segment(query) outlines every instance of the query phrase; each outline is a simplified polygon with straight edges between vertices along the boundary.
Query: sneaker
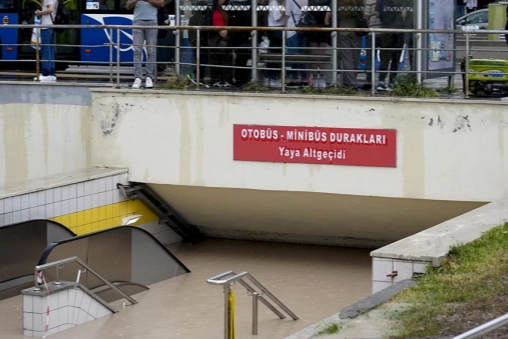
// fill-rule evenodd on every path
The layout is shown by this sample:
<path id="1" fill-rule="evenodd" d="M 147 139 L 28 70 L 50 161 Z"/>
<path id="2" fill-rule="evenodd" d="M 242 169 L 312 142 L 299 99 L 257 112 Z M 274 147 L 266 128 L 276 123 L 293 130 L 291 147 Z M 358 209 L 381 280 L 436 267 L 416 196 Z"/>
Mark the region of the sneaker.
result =
<path id="1" fill-rule="evenodd" d="M 132 89 L 140 89 L 141 85 L 142 82 L 140 78 L 136 78 L 132 86 Z"/>
<path id="2" fill-rule="evenodd" d="M 52 82 L 56 81 L 56 76 L 54 81 L 53 79 L 53 76 L 50 75 L 46 76 L 40 75 L 42 76 L 36 77 L 34 77 L 34 81 L 45 82 Z"/>
<path id="3" fill-rule="evenodd" d="M 57 77 L 53 75 L 49 77 L 51 77 L 51 82 L 57 82 Z"/>
<path id="4" fill-rule="evenodd" d="M 395 84 L 392 82 L 390 82 L 387 87 L 386 90 L 389 91 L 393 91 L 395 88 Z"/>
<path id="5" fill-rule="evenodd" d="M 223 82 L 222 85 L 224 87 L 231 87 L 231 84 L 230 83 L 226 81 L 227 82 Z"/>
<path id="6" fill-rule="evenodd" d="M 386 91 L 387 89 L 387 87 L 386 87 L 384 82 L 381 81 L 381 83 L 380 81 L 376 87 L 376 90 L 379 91 Z"/>
<path id="7" fill-rule="evenodd" d="M 150 77 L 146 77 L 145 82 L 145 88 L 149 89 L 153 88 L 154 84 L 153 86 L 153 82 L 151 78 Z"/>
<path id="8" fill-rule="evenodd" d="M 223 87 L 223 85 L 220 81 L 215 83 L 214 82 L 213 87 Z"/>
<path id="9" fill-rule="evenodd" d="M 186 76 L 188 80 L 192 82 L 192 83 L 196 85 L 197 83 L 196 78 L 194 74 L 195 73 L 188 73 L 190 74 L 186 74 L 188 75 Z"/>
<path id="10" fill-rule="evenodd" d="M 270 82 L 269 87 L 271 88 L 275 88 L 279 89 L 282 88 L 282 84 L 280 80 L 275 79 L 271 79 Z"/>
<path id="11" fill-rule="evenodd" d="M 319 80 L 319 88 L 322 89 L 326 89 L 327 87 L 326 82 L 323 76 L 321 76 Z"/>
<path id="12" fill-rule="evenodd" d="M 317 76 L 313 77 L 310 77 L 309 80 L 307 80 L 309 84 L 309 87 L 314 88 L 319 88 L 319 80 Z"/>

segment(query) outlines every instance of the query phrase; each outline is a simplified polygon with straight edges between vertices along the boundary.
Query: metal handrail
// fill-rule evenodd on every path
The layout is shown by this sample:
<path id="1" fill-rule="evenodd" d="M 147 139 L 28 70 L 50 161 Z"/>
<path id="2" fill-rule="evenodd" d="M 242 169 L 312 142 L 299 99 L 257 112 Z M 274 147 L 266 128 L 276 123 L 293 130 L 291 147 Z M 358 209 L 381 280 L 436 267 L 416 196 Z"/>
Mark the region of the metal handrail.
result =
<path id="1" fill-rule="evenodd" d="M 228 339 L 229 328 L 228 303 L 229 291 L 232 284 L 237 281 L 253 296 L 252 332 L 253 336 L 258 334 L 258 299 L 281 319 L 287 318 L 266 299 L 262 295 L 266 295 L 277 305 L 284 311 L 294 320 L 298 320 L 300 318 L 288 308 L 248 272 L 244 272 L 237 274 L 232 271 L 228 271 L 212 277 L 206 280 L 209 284 L 218 285 L 223 285 L 225 297 L 224 330 L 224 338 Z M 261 293 L 257 292 L 254 288 L 242 279 L 248 279 L 259 289 Z M 223 279 L 228 276 L 230 278 Z"/>
<path id="2" fill-rule="evenodd" d="M 489 333 L 498 328 L 504 325 L 508 324 L 508 313 L 506 314 L 486 323 L 479 326 L 460 335 L 454 337 L 451 339 L 469 339 L 476 338 L 482 335 Z"/>
<path id="3" fill-rule="evenodd" d="M 120 294 L 132 304 L 137 304 L 137 301 L 118 288 L 95 271 L 82 260 L 78 257 L 75 256 L 64 259 L 41 265 L 35 266 L 35 288 L 33 289 L 38 289 L 39 284 L 37 280 L 38 273 L 52 267 L 56 267 L 56 272 L 57 282 L 59 279 L 59 270 L 61 265 L 68 263 L 75 262 L 82 266 L 85 270 L 89 272 L 103 282 L 112 289 Z"/>

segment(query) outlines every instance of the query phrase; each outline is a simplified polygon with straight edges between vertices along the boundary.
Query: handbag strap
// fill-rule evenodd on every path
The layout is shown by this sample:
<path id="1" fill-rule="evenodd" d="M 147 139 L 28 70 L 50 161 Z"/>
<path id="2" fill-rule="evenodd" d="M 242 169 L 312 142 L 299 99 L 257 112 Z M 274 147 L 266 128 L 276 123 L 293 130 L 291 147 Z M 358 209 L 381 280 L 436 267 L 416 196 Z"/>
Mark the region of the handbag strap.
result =
<path id="1" fill-rule="evenodd" d="M 291 15 L 293 19 L 295 26 L 296 28 L 297 23 L 295 19 L 293 11 L 291 11 Z M 298 4 L 296 0 L 293 0 L 293 1 L 297 6 L 300 10 L 301 12 L 302 8 L 302 7 Z"/>

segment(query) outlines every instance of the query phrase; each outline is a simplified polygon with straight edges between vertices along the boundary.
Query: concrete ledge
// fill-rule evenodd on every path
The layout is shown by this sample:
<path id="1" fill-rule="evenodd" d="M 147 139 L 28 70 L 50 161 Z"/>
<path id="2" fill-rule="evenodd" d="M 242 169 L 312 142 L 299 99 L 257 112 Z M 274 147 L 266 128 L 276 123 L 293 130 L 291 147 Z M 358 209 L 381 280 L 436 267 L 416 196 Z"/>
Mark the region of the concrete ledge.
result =
<path id="1" fill-rule="evenodd" d="M 400 292 L 408 288 L 415 286 L 418 283 L 414 280 L 410 279 L 406 279 L 392 285 L 391 286 L 373 294 L 372 295 L 361 300 L 350 306 L 346 307 L 339 312 L 339 319 L 351 319 L 356 317 L 370 310 L 387 301 Z"/>
<path id="2" fill-rule="evenodd" d="M 355 322 L 355 318 L 370 311 L 384 303 L 400 292 L 417 284 L 415 280 L 407 279 L 394 284 L 385 289 L 359 301 L 341 310 L 339 314 L 335 314 L 290 336 L 284 339 L 307 339 L 317 337 L 319 332 L 324 326 L 335 323 L 339 323 L 344 328 L 354 328 L 357 335 L 362 335 L 357 338 L 372 338 L 368 335 L 374 330 L 370 327 L 378 327 L 379 325 L 375 320 Z M 382 322 L 387 322 L 387 319 L 382 319 Z"/>
<path id="3" fill-rule="evenodd" d="M 442 223 L 423 231 L 410 236 L 371 252 L 371 257 L 426 262 L 431 262 L 435 267 L 439 266 L 442 260 L 448 254 L 450 247 L 471 242 L 481 237 L 484 232 L 508 221 L 508 198 L 504 198 L 493 202 Z"/>

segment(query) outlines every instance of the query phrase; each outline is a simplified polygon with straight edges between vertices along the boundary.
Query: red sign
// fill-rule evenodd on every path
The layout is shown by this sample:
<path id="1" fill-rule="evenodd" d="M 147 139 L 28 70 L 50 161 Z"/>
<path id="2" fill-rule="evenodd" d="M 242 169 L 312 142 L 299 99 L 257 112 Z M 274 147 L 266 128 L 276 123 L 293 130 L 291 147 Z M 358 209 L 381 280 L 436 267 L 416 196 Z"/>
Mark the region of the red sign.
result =
<path id="1" fill-rule="evenodd" d="M 234 160 L 247 161 L 258 161 L 292 163 L 324 164 L 385 167 L 396 167 L 396 130 L 380 129 L 335 128 L 319 127 L 283 126 L 249 125 L 234 125 Z"/>

